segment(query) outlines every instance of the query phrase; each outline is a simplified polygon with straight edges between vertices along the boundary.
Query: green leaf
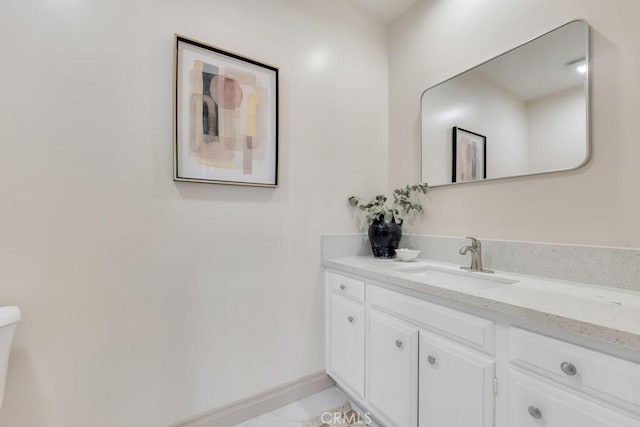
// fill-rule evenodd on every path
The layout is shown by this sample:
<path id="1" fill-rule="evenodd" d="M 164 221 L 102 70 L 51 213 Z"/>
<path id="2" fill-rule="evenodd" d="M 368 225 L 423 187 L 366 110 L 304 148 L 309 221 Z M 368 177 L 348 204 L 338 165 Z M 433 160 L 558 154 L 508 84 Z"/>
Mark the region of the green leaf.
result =
<path id="1" fill-rule="evenodd" d="M 392 191 L 392 197 L 390 203 L 386 195 L 382 194 L 375 195 L 371 200 L 365 200 L 356 196 L 350 196 L 348 200 L 350 205 L 356 207 L 365 214 L 367 221 L 369 225 L 377 220 L 383 220 L 400 224 L 405 220 L 400 213 L 409 214 L 415 212 L 424 213 L 421 201 L 417 199 L 418 195 L 426 195 L 428 186 L 426 182 L 412 185 L 408 184 Z"/>

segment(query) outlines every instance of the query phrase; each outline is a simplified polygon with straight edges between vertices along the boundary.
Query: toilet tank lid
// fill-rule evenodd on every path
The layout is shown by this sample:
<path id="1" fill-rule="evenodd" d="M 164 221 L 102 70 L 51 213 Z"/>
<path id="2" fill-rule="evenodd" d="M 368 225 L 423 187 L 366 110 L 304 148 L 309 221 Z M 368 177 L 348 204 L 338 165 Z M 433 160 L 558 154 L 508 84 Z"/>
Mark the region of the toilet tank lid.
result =
<path id="1" fill-rule="evenodd" d="M 19 308 L 14 306 L 7 306 L 5 307 L 0 307 L 0 327 L 7 326 L 18 322 L 21 318 L 21 313 Z"/>

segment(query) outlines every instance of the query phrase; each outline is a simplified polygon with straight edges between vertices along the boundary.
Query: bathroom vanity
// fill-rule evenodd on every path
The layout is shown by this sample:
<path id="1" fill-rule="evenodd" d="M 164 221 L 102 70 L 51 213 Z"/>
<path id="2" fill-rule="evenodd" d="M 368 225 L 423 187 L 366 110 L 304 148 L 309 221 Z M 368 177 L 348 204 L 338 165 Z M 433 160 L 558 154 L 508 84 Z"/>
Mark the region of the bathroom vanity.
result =
<path id="1" fill-rule="evenodd" d="M 383 425 L 401 427 L 574 427 L 639 427 L 640 421 L 640 293 L 503 272 L 492 274 L 460 271 L 459 266 L 435 261 L 401 262 L 363 257 L 343 257 L 324 260 L 326 283 L 326 370 L 344 391 Z"/>

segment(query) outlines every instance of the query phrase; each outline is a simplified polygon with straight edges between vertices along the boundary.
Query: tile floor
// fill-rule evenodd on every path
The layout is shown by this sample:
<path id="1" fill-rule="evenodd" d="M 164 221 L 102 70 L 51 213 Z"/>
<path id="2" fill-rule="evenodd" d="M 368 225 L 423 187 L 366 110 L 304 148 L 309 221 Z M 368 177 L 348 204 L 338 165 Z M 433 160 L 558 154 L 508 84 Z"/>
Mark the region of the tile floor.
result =
<path id="1" fill-rule="evenodd" d="M 320 420 L 319 416 L 325 412 L 334 410 L 338 408 L 349 408 L 349 398 L 338 389 L 333 387 L 263 415 L 240 424 L 235 427 L 307 427 L 336 426 L 349 426 L 346 424 L 323 424 Z M 357 426 L 363 426 L 366 424 L 354 424 Z"/>

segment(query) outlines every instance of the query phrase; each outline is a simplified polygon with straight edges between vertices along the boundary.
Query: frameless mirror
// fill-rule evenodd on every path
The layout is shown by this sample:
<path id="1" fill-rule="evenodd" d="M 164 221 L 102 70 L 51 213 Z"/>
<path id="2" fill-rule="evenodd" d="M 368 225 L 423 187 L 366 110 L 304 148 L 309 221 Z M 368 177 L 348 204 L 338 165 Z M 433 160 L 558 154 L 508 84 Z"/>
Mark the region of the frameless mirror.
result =
<path id="1" fill-rule="evenodd" d="M 583 21 L 573 21 L 433 87 L 423 93 L 421 101 L 422 151 L 422 180 L 434 186 L 574 169 L 585 164 L 589 156 L 588 121 L 589 26 Z"/>

